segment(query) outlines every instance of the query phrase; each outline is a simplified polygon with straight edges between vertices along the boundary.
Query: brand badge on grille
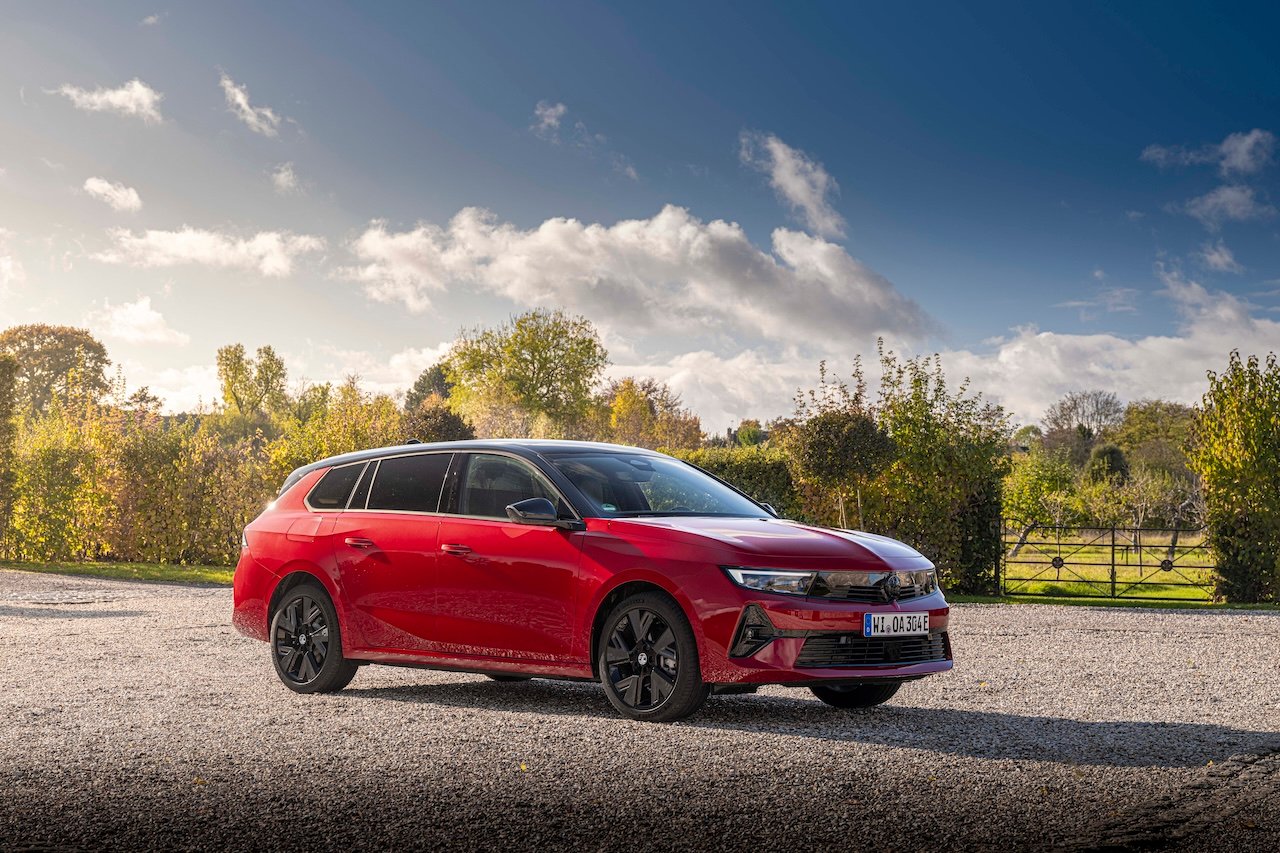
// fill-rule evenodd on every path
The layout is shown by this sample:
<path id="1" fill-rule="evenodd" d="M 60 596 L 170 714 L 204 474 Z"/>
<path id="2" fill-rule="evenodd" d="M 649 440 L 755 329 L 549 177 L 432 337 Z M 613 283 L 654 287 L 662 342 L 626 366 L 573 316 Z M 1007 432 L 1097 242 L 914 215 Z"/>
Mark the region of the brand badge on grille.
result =
<path id="1" fill-rule="evenodd" d="M 886 601 L 895 601 L 901 596 L 901 580 L 897 574 L 889 574 L 880 584 L 881 592 Z"/>

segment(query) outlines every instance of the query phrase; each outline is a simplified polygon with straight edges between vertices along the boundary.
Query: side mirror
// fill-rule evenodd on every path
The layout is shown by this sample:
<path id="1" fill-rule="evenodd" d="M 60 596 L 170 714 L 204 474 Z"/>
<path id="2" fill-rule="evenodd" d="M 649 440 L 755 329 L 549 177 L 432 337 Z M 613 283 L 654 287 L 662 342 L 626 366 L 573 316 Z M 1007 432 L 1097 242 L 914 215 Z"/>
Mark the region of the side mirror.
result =
<path id="1" fill-rule="evenodd" d="M 529 525 L 552 526 L 572 530 L 584 530 L 586 525 L 579 521 L 571 519 L 560 519 L 555 505 L 549 500 L 545 498 L 530 498 L 507 506 L 506 510 L 508 517 L 512 522 Z"/>
<path id="2" fill-rule="evenodd" d="M 510 520 L 517 523 L 536 525 L 551 525 L 557 521 L 557 512 L 553 503 L 545 498 L 531 498 L 506 506 L 506 512 Z"/>

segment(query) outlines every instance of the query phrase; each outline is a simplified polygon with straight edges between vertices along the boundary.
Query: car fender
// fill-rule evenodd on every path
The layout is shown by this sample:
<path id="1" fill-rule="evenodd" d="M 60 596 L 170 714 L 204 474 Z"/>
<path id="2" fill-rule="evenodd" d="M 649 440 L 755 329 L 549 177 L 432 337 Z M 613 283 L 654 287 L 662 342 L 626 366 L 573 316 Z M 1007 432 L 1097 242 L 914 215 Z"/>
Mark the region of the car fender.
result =
<path id="1" fill-rule="evenodd" d="M 692 628 L 698 648 L 700 661 L 706 643 L 701 622 L 691 599 L 669 578 L 649 568 L 639 566 L 615 573 L 606 581 L 595 589 L 583 614 L 582 627 L 576 644 L 590 665 L 594 666 L 592 655 L 592 635 L 597 617 L 605 615 L 600 612 L 603 603 L 611 593 L 627 583 L 641 582 L 660 588 L 675 600 Z"/>

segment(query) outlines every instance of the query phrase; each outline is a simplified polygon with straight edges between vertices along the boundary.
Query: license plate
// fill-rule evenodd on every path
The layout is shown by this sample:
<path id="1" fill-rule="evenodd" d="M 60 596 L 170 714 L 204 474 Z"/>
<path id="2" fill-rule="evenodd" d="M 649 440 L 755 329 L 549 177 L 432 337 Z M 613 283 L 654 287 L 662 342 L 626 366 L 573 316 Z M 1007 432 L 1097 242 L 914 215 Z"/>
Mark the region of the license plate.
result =
<path id="1" fill-rule="evenodd" d="M 929 633 L 929 613 L 924 613 L 868 613 L 864 615 L 863 637 L 923 635 Z"/>

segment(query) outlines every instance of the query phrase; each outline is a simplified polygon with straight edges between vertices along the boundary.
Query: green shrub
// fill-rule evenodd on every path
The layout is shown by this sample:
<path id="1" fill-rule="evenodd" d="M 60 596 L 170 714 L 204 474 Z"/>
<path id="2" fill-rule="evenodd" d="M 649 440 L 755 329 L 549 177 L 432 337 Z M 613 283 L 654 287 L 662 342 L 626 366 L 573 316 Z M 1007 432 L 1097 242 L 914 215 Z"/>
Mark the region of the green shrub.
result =
<path id="1" fill-rule="evenodd" d="M 1276 597 L 1280 570 L 1280 367 L 1273 353 L 1262 364 L 1255 355 L 1242 362 L 1238 352 L 1232 351 L 1226 372 L 1209 374 L 1210 386 L 1194 416 L 1189 458 L 1192 469 L 1201 478 L 1207 514 L 1208 539 L 1217 561 L 1217 595 L 1231 602 L 1257 602 Z"/>
<path id="2" fill-rule="evenodd" d="M 696 465 L 725 480 L 757 500 L 771 504 L 782 517 L 805 521 L 814 520 L 805 510 L 804 503 L 794 484 L 786 455 L 780 450 L 756 445 L 748 447 L 728 447 L 669 451 L 672 455 Z"/>

